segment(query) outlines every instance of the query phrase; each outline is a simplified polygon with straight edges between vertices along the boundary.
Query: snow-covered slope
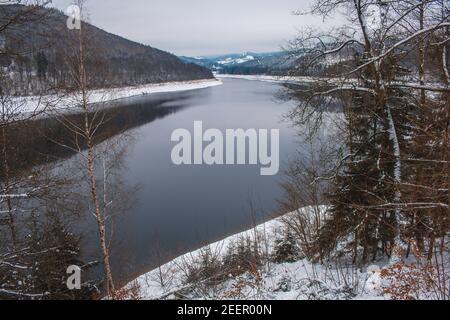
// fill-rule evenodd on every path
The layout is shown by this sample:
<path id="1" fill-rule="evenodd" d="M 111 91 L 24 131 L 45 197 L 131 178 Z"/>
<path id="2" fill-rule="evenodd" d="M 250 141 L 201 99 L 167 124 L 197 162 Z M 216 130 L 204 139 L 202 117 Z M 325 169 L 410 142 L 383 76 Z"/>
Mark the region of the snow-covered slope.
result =
<path id="1" fill-rule="evenodd" d="M 247 55 L 237 58 L 228 57 L 223 60 L 220 60 L 216 62 L 222 65 L 228 65 L 239 64 L 254 60 L 255 60 L 255 57 L 251 55 Z"/>
<path id="2" fill-rule="evenodd" d="M 229 247 L 245 239 L 258 238 L 263 239 L 261 243 L 269 255 L 273 253 L 276 241 L 282 233 L 283 223 L 283 216 L 262 224 L 253 229 L 231 236 L 225 239 L 179 257 L 164 265 L 141 276 L 126 286 L 137 291 L 139 299 L 282 299 L 383 299 L 380 288 L 379 266 L 372 266 L 364 270 L 352 269 L 342 269 L 332 265 L 312 263 L 305 258 L 289 263 L 267 263 L 254 272 L 247 272 L 237 276 L 230 275 L 226 280 L 205 287 L 200 283 L 187 282 L 189 268 L 199 263 L 206 254 L 219 259 L 223 259 Z M 308 207 L 287 215 L 297 214 L 300 212 L 308 214 L 313 208 Z M 321 212 L 326 212 L 326 207 L 320 207 Z"/>
<path id="3" fill-rule="evenodd" d="M 210 70 L 224 74 L 286 74 L 286 71 L 291 67 L 294 60 L 289 57 L 286 52 L 268 52 L 264 53 L 248 52 L 237 54 L 231 54 L 215 56 L 201 57 L 197 57 L 193 58 L 189 57 L 179 57 L 186 62 L 197 64 Z"/>

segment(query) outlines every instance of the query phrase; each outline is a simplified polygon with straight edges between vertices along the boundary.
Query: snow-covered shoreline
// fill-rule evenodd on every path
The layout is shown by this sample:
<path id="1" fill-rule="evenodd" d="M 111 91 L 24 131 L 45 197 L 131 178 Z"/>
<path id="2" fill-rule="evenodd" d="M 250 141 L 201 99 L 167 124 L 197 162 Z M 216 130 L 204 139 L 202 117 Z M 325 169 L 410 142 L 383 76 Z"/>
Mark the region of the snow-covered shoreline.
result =
<path id="1" fill-rule="evenodd" d="M 130 287 L 135 283 L 137 283 L 140 291 L 140 298 L 151 300 L 160 298 L 183 287 L 180 272 L 177 272 L 177 266 L 183 265 L 186 260 L 191 260 L 193 261 L 199 258 L 205 249 L 210 249 L 217 255 L 224 255 L 229 245 L 241 238 L 254 235 L 255 229 L 249 229 L 229 236 L 223 239 L 182 255 L 157 268 L 145 273 L 129 283 L 126 287 Z M 267 221 L 255 227 L 257 232 L 263 232 L 267 234 L 274 234 L 282 225 L 281 217 Z M 174 281 L 170 287 L 163 288 L 158 281 L 160 270 L 166 273 L 171 273 Z"/>
<path id="2" fill-rule="evenodd" d="M 223 259 L 230 247 L 243 239 L 258 237 L 268 254 L 273 254 L 276 241 L 283 234 L 284 218 L 293 214 L 310 214 L 312 207 L 307 207 L 274 219 L 261 224 L 254 228 L 235 234 L 191 252 L 182 255 L 163 265 L 140 276 L 128 284 L 125 288 L 137 290 L 139 299 L 145 300 L 166 299 L 178 299 L 180 292 L 189 292 L 193 284 L 185 282 L 187 269 L 202 261 L 202 257 L 207 253 L 216 258 Z M 261 272 L 262 281 L 259 288 L 255 289 L 252 285 L 244 286 L 242 293 L 244 299 L 264 299 L 285 300 L 308 299 L 316 292 L 310 292 L 309 284 L 315 281 L 329 286 L 319 298 L 328 299 L 343 299 L 348 298 L 342 290 L 343 284 L 334 281 L 333 274 L 341 272 L 332 269 L 328 266 L 319 265 L 311 262 L 306 259 L 302 259 L 289 263 L 272 263 L 268 271 L 263 268 Z M 378 265 L 363 271 L 355 271 L 355 276 L 360 282 L 361 291 L 352 299 L 385 299 L 380 293 L 380 282 Z M 229 299 L 228 292 L 232 291 L 238 283 L 252 282 L 252 275 L 245 274 L 235 277 L 230 275 L 229 279 L 211 290 L 215 293 L 211 296 L 204 295 L 200 299 Z M 316 208 L 324 215 L 326 211 L 326 205 Z M 190 299 L 194 297 L 185 296 Z"/>
<path id="3" fill-rule="evenodd" d="M 277 83 L 300 83 L 313 82 L 318 80 L 322 78 L 318 78 L 303 76 L 304 77 L 298 76 L 281 76 L 259 75 L 244 75 L 222 74 L 215 74 L 216 78 L 222 79 L 220 78 L 240 79 L 254 81 L 259 81 Z"/>
<path id="4" fill-rule="evenodd" d="M 130 97 L 160 93 L 177 92 L 202 89 L 222 85 L 222 80 L 215 79 L 209 79 L 186 81 L 158 83 L 124 87 L 109 89 L 90 90 L 88 99 L 90 104 L 110 102 Z M 50 112 L 57 110 L 59 111 L 63 110 L 72 111 L 77 106 L 77 96 L 67 96 L 49 95 L 47 96 L 32 96 L 18 97 L 14 98 L 15 103 L 20 106 L 20 111 L 26 113 L 39 112 L 43 110 Z"/>
<path id="5" fill-rule="evenodd" d="M 342 88 L 352 89 L 372 93 L 373 91 L 365 87 L 358 86 L 358 80 L 354 78 L 342 78 L 322 77 L 300 76 L 281 76 L 259 75 L 245 75 L 223 74 L 215 74 L 216 78 L 223 79 L 229 78 L 230 79 L 239 79 L 253 81 L 258 81 L 275 83 L 304 84 L 308 83 L 325 82 L 336 85 Z M 411 89 L 420 89 L 424 87 L 418 84 L 411 79 L 405 79 L 401 81 L 391 81 L 389 85 L 392 87 L 397 87 Z M 436 93 L 448 91 L 448 86 L 438 84 L 437 82 L 433 82 L 426 86 L 429 96 L 433 97 Z"/>

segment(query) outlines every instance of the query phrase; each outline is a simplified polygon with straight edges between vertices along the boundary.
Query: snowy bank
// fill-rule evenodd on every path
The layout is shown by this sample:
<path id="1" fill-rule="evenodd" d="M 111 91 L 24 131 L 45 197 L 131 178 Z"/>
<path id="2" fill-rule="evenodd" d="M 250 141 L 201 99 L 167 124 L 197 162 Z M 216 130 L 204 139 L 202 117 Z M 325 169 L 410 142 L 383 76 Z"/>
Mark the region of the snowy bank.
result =
<path id="1" fill-rule="evenodd" d="M 172 82 L 124 87 L 118 88 L 93 90 L 88 93 L 88 100 L 90 104 L 109 102 L 129 97 L 153 94 L 158 93 L 176 92 L 201 89 L 221 85 L 222 81 L 215 79 L 206 79 L 204 80 L 197 80 L 177 82 Z M 63 110 L 72 111 L 77 108 L 79 97 L 75 95 L 66 96 L 52 95 L 40 96 L 18 97 L 14 98 L 14 104 L 18 106 L 17 109 L 21 112 L 31 113 L 32 112 L 39 112 L 43 110 L 50 112 L 57 110 Z"/>
<path id="2" fill-rule="evenodd" d="M 276 83 L 308 83 L 317 81 L 323 79 L 325 78 L 319 78 L 303 76 L 303 77 L 297 76 L 299 77 L 287 76 L 281 76 L 259 75 L 244 75 L 222 74 L 214 74 L 218 78 L 224 78 L 239 79 L 255 81 L 260 81 Z"/>
<path id="3" fill-rule="evenodd" d="M 257 271 L 257 275 L 247 272 L 241 275 L 232 275 L 207 289 L 198 290 L 197 283 L 188 282 L 190 267 L 197 265 L 202 265 L 205 256 L 224 259 L 230 247 L 248 239 L 258 238 L 261 246 L 267 250 L 268 255 L 272 255 L 277 242 L 283 234 L 284 223 L 283 219 L 295 214 L 302 214 L 311 215 L 312 207 L 307 207 L 269 221 L 249 230 L 231 236 L 207 246 L 181 256 L 164 265 L 141 276 L 128 284 L 126 288 L 137 292 L 138 299 L 266 299 L 285 300 L 308 299 L 383 299 L 380 295 L 380 285 L 379 268 L 375 266 L 364 271 L 353 269 L 347 279 L 343 274 L 343 270 L 335 269 L 331 266 L 312 263 L 305 258 L 289 263 L 271 263 L 263 266 Z M 351 278 L 352 284 L 357 288 L 358 294 L 350 293 L 347 285 Z M 319 214 L 325 214 L 327 208 L 323 206 L 318 208 Z"/>
<path id="4" fill-rule="evenodd" d="M 362 86 L 358 86 L 358 80 L 354 78 L 341 78 L 321 77 L 299 76 L 281 76 L 259 75 L 244 75 L 222 74 L 215 74 L 216 78 L 244 79 L 242 80 L 259 81 L 277 83 L 302 84 L 311 83 L 325 82 L 331 85 L 336 85 L 346 89 L 352 89 L 372 93 L 372 91 Z M 395 88 L 405 88 L 411 90 L 415 89 L 419 90 L 426 87 L 427 91 L 427 95 L 431 98 L 435 97 L 437 93 L 448 92 L 449 86 L 440 84 L 436 82 L 432 82 L 426 86 L 417 85 L 412 79 L 405 79 L 401 81 L 391 81 L 389 86 Z"/>

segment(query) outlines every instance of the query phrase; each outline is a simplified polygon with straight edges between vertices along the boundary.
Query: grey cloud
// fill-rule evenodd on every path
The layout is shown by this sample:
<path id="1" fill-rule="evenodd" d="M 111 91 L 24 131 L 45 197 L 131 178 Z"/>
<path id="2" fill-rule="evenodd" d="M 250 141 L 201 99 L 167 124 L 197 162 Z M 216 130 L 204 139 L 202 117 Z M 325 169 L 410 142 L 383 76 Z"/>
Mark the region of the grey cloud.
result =
<path id="1" fill-rule="evenodd" d="M 296 28 L 300 28 L 304 25 L 320 25 L 321 21 L 317 18 L 292 16 L 292 12 L 297 9 L 305 9 L 309 6 L 310 0 L 230 0 L 223 1 L 195 0 L 91 0 L 87 2 L 90 22 L 108 31 L 139 42 L 181 55 L 189 55 L 193 56 L 248 51 L 270 51 L 277 50 L 288 40 L 295 36 Z M 53 0 L 53 6 L 63 10 L 73 1 L 67 0 Z"/>

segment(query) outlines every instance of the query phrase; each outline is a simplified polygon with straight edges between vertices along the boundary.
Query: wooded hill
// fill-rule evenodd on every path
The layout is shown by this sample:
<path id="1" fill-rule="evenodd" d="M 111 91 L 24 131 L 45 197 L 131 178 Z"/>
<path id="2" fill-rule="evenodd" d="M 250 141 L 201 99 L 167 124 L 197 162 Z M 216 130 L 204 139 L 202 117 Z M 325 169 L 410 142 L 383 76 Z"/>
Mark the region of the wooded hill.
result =
<path id="1" fill-rule="evenodd" d="M 67 88 L 72 85 L 67 74 L 68 64 L 78 53 L 79 41 L 77 31 L 67 29 L 67 16 L 55 9 L 41 8 L 19 5 L 0 5 L 0 25 L 11 26 L 1 31 L 0 46 L 0 63 L 10 78 L 13 94 L 35 94 L 44 90 L 59 88 Z M 88 23 L 83 23 L 83 29 L 86 36 L 87 59 L 90 87 L 96 88 L 112 86 L 119 86 L 213 78 L 212 72 L 200 66 L 182 61 L 174 55 L 149 46 L 137 43 L 107 32 Z"/>

